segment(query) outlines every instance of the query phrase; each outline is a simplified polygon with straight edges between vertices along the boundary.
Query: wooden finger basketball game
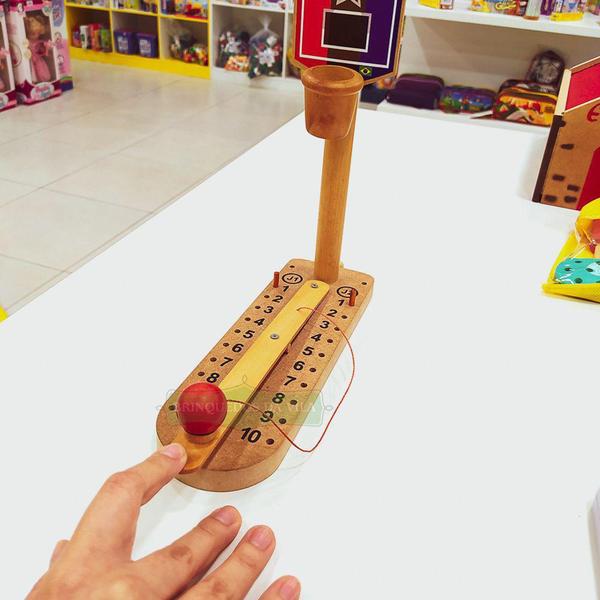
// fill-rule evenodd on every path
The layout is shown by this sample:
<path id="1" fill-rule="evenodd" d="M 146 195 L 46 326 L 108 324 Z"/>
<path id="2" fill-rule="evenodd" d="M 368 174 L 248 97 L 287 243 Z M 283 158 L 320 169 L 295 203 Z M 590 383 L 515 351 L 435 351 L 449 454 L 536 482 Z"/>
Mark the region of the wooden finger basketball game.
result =
<path id="1" fill-rule="evenodd" d="M 262 481 L 277 469 L 298 433 L 372 296 L 373 280 L 369 275 L 341 267 L 340 259 L 357 105 L 363 84 L 394 73 L 398 62 L 403 0 L 298 0 L 295 15 L 297 33 L 295 61 L 303 70 L 301 79 L 305 88 L 306 127 L 310 133 L 325 140 L 315 261 L 292 259 L 279 271 L 161 408 L 156 423 L 160 444 L 179 442 L 186 447 L 189 459 L 178 479 L 189 485 L 204 490 L 227 491 L 244 488 Z"/>

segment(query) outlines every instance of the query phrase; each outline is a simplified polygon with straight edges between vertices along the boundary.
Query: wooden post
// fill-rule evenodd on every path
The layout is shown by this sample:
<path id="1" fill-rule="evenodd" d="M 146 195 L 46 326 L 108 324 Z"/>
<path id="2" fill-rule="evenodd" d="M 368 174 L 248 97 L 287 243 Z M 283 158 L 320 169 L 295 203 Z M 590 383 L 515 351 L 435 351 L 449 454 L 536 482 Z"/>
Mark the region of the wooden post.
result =
<path id="1" fill-rule="evenodd" d="M 363 79 L 358 73 L 345 67 L 331 66 L 316 66 L 302 72 L 302 81 L 305 88 L 305 104 L 306 126 L 309 133 L 325 140 L 315 262 L 315 278 L 328 283 L 333 283 L 338 279 L 348 186 L 351 162 L 356 112 L 358 104 L 359 94 L 364 84 Z"/>

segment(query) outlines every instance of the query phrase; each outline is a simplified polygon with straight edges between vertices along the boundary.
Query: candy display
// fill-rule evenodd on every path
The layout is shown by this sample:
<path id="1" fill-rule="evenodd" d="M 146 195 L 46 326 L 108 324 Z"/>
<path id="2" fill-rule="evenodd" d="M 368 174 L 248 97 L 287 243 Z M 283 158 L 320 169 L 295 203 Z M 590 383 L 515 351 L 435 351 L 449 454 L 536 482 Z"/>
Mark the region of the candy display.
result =
<path id="1" fill-rule="evenodd" d="M 598 14 L 598 4 L 597 0 L 552 0 L 471 0 L 470 10 L 481 12 L 496 13 L 520 16 L 530 20 L 539 20 L 541 15 L 548 16 L 553 20 L 560 21 L 574 21 L 582 19 L 586 9 Z M 445 8 L 439 5 L 441 0 L 420 0 L 421 3 L 436 8 Z"/>
<path id="2" fill-rule="evenodd" d="M 71 44 L 75 47 L 97 51 L 108 52 L 112 52 L 112 45 L 110 31 L 108 27 L 100 23 L 92 23 L 79 26 L 73 26 L 71 33 Z"/>
<path id="3" fill-rule="evenodd" d="M 198 64 L 204 66 L 208 66 L 208 50 L 206 45 L 198 41 L 190 30 L 178 23 L 172 23 L 169 32 L 169 49 L 172 58 L 193 64 Z"/>
<path id="4" fill-rule="evenodd" d="M 235 31 L 227 29 L 220 34 L 218 42 L 219 52 L 216 64 L 218 67 L 222 67 L 227 70 L 245 72 L 249 71 L 249 34 L 245 31 L 233 32 Z"/>
<path id="5" fill-rule="evenodd" d="M 247 75 L 251 78 L 255 78 L 261 76 L 278 76 L 282 74 L 283 47 L 281 39 L 279 35 L 269 29 L 266 22 L 265 26 L 250 39 L 249 71 Z"/>

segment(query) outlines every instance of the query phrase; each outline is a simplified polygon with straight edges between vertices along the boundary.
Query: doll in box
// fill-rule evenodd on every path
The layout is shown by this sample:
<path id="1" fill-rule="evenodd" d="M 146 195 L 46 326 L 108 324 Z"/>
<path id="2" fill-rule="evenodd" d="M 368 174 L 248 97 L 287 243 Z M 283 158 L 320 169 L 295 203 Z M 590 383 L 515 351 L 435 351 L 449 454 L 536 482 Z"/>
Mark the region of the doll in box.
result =
<path id="1" fill-rule="evenodd" d="M 28 2 L 24 3 L 19 0 L 12 0 L 8 17 L 8 27 L 15 78 L 19 101 L 29 104 L 55 97 L 61 93 L 60 74 L 57 54 L 53 40 L 55 32 L 51 17 L 52 11 L 50 2 Z"/>
<path id="2" fill-rule="evenodd" d="M 49 56 L 52 49 L 49 18 L 43 15 L 40 10 L 25 16 L 25 30 L 31 54 L 31 71 L 33 83 L 45 82 L 49 82 L 56 79 L 56 73 L 51 71 L 54 67 L 54 60 L 50 61 Z"/>
<path id="3" fill-rule="evenodd" d="M 0 5 L 0 111 L 10 108 L 16 105 L 16 94 L 10 53 L 9 48 L 9 44 L 5 18 L 4 8 Z"/>

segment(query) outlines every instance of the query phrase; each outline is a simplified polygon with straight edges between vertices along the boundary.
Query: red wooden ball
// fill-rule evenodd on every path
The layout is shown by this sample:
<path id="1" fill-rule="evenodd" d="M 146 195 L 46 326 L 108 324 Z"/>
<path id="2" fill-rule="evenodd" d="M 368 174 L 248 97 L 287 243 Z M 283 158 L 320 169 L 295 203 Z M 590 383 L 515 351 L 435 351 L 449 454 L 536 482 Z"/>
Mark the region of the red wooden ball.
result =
<path id="1" fill-rule="evenodd" d="M 227 412 L 227 401 L 224 393 L 219 387 L 211 383 L 201 382 L 189 386 L 180 394 L 177 404 L 177 411 L 180 423 L 186 432 L 193 435 L 208 435 L 217 430 L 224 420 Z"/>

